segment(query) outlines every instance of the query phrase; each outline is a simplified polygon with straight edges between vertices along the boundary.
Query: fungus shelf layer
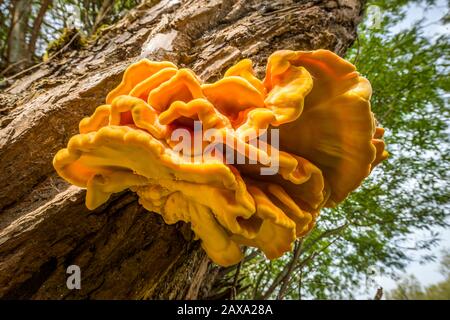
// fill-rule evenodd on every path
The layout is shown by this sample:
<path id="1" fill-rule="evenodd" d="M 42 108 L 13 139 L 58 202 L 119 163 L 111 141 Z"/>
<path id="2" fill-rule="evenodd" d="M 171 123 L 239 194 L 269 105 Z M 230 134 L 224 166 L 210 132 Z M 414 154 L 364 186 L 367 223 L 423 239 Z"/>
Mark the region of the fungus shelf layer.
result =
<path id="1" fill-rule="evenodd" d="M 375 165 L 387 157 L 382 138 L 384 131 L 378 127 L 370 108 L 371 87 L 369 81 L 359 75 L 353 65 L 329 51 L 321 50 L 304 52 L 283 50 L 269 56 L 265 77 L 262 81 L 255 76 L 250 59 L 245 59 L 230 68 L 221 79 L 214 83 L 204 84 L 190 69 L 179 69 L 171 62 L 155 62 L 144 59 L 129 66 L 125 72 L 121 83 L 107 95 L 106 104 L 99 106 L 91 116 L 81 120 L 78 134 L 70 139 L 67 146 L 55 155 L 53 164 L 59 175 L 72 184 L 87 189 L 86 206 L 91 210 L 106 202 L 112 194 L 129 188 L 138 194 L 140 204 L 150 211 L 160 214 L 169 225 L 182 220 L 189 223 L 211 259 L 218 264 L 226 266 L 238 263 L 242 257 L 240 246 L 245 245 L 260 248 L 270 260 L 290 250 L 294 240 L 310 231 L 323 207 L 334 206 L 345 199 L 369 174 Z"/>

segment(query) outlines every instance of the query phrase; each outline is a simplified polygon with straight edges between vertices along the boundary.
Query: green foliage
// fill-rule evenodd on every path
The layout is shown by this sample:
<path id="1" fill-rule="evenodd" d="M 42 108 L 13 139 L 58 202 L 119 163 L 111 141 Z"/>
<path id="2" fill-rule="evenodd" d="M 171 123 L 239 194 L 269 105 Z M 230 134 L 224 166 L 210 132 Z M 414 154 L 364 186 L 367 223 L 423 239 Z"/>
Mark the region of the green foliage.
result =
<path id="1" fill-rule="evenodd" d="M 6 63 L 6 55 L 7 55 L 6 51 L 8 38 L 8 34 L 9 26 L 7 16 L 9 12 L 8 11 L 8 7 L 5 2 L 0 2 L 0 70 L 4 68 Z"/>
<path id="2" fill-rule="evenodd" d="M 89 39 L 90 40 L 94 40 L 98 38 L 101 34 L 111 26 L 107 24 L 101 24 L 97 29 L 91 36 Z"/>
<path id="3" fill-rule="evenodd" d="M 52 52 L 56 52 L 58 48 L 62 48 L 61 43 L 65 43 L 67 35 L 75 29 L 79 31 L 80 36 L 72 43 L 75 49 L 84 45 L 85 39 L 94 39 L 104 26 L 113 24 L 123 17 L 126 12 L 139 4 L 141 0 L 95 0 L 91 1 L 77 0 L 29 1 L 26 5 L 27 10 L 23 12 L 15 12 L 18 10 L 15 5 L 17 1 L 5 0 L 0 2 L 0 73 L 6 70 L 10 73 L 18 72 L 17 68 L 10 68 L 14 61 L 8 61 L 9 39 L 12 24 L 11 20 L 13 15 L 22 16 L 28 26 L 25 32 L 25 37 L 21 37 L 22 47 L 27 48 L 31 52 L 22 52 L 24 62 L 20 65 L 24 68 L 38 62 L 43 58 L 50 56 Z"/>
<path id="4" fill-rule="evenodd" d="M 86 46 L 87 42 L 86 38 L 81 34 L 78 29 L 74 28 L 64 28 L 59 38 L 56 39 L 50 42 L 43 57 L 44 61 L 53 55 L 67 46 L 72 50 L 76 50 Z"/>
<path id="5" fill-rule="evenodd" d="M 57 0 L 55 3 L 54 8 L 65 12 L 65 16 L 68 18 L 75 13 L 75 17 L 72 22 L 86 34 L 91 35 L 96 32 L 99 27 L 103 24 L 112 24 L 122 17 L 127 11 L 133 8 L 141 2 L 137 0 L 95 0 L 91 1 L 79 0 Z"/>
<path id="6" fill-rule="evenodd" d="M 391 300 L 425 300 L 425 295 L 422 287 L 419 281 L 413 274 L 409 276 L 404 278 L 398 285 L 396 289 L 386 294 L 386 299 Z"/>
<path id="7" fill-rule="evenodd" d="M 448 34 L 429 39 L 423 33 L 425 22 L 418 22 L 411 28 L 394 33 L 389 30 L 404 17 L 406 5 L 416 1 L 373 1 L 369 2 L 391 11 L 385 13 L 379 29 L 373 29 L 363 24 L 359 31 L 359 40 L 349 52 L 347 59 L 355 61 L 359 71 L 370 80 L 373 88 L 372 107 L 377 118 L 386 131 L 385 138 L 390 158 L 378 167 L 359 189 L 337 208 L 323 211 L 313 232 L 302 240 L 302 251 L 289 280 L 289 285 L 284 296 L 291 299 L 306 298 L 324 299 L 335 298 L 354 298 L 359 289 L 370 281 L 370 269 L 375 268 L 386 275 L 403 270 L 412 259 L 431 260 L 435 258 L 432 254 L 416 257 L 417 252 L 431 250 L 438 242 L 437 227 L 446 227 L 450 209 L 449 174 L 450 170 L 449 111 L 448 105 L 450 82 L 448 75 L 450 46 Z M 262 297 L 291 261 L 293 253 L 276 261 L 268 262 L 261 255 L 243 266 L 243 271 L 247 278 L 243 285 L 250 285 L 251 289 L 241 294 L 242 298 Z M 425 238 L 416 241 L 410 240 L 411 234 L 421 229 Z M 281 284 L 268 296 L 276 298 Z M 430 5 L 437 1 L 426 1 Z M 411 285 L 411 290 L 419 290 Z"/>

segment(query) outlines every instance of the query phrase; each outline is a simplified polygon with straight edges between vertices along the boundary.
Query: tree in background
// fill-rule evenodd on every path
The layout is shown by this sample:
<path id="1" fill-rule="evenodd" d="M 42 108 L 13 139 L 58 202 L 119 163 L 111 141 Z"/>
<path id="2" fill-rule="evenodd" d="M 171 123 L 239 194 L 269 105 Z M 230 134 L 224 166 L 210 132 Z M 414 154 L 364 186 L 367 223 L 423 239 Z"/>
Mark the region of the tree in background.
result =
<path id="1" fill-rule="evenodd" d="M 141 1 L 135 0 L 96 0 L 92 1 L 80 0 L 45 0 L 41 1 L 19 0 L 5 0 L 0 2 L 0 72 L 2 76 L 13 74 L 40 61 L 48 45 L 55 41 L 67 30 L 75 29 L 80 32 L 79 37 L 92 35 L 102 27 L 114 23 L 130 9 L 136 6 Z"/>
<path id="2" fill-rule="evenodd" d="M 450 250 L 447 250 L 444 254 L 441 263 L 441 273 L 445 278 L 444 280 L 435 284 L 423 288 L 420 283 L 414 275 L 410 275 L 407 277 L 402 279 L 395 289 L 392 290 L 386 294 L 386 298 L 392 300 L 450 300 Z"/>

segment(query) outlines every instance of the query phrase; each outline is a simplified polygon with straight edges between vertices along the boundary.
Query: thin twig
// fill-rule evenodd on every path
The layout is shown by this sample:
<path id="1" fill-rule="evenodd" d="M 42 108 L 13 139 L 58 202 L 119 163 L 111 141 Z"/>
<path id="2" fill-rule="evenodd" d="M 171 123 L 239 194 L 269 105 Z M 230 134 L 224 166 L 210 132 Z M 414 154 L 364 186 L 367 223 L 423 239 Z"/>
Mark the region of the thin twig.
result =
<path id="1" fill-rule="evenodd" d="M 284 268 L 277 276 L 273 281 L 272 283 L 266 292 L 262 295 L 262 299 L 266 299 L 270 297 L 270 296 L 285 278 L 286 275 L 288 275 L 292 261 L 294 261 L 294 265 L 295 263 L 295 259 L 297 259 L 299 255 L 300 251 L 300 247 L 296 247 L 293 257 L 291 260 L 291 263 L 286 264 Z"/>
<path id="2" fill-rule="evenodd" d="M 37 40 L 41 31 L 41 26 L 43 22 L 45 14 L 52 3 L 53 0 L 43 0 L 45 1 L 41 1 L 41 5 L 39 9 L 38 13 L 35 19 L 34 20 L 31 35 L 28 46 L 29 54 L 29 58 L 31 61 L 31 57 L 35 55 L 35 51 L 36 45 Z"/>
<path id="3" fill-rule="evenodd" d="M 241 260 L 238 265 L 235 273 L 233 283 L 230 292 L 230 299 L 235 301 L 237 293 L 236 288 L 238 283 L 239 275 L 243 262 L 243 260 Z M 244 247 L 243 252 L 244 256 L 247 249 L 247 247 Z"/>
<path id="4" fill-rule="evenodd" d="M 339 240 L 339 235 L 337 235 L 332 241 L 320 249 L 320 250 L 312 252 L 308 257 L 301 261 L 300 260 L 298 264 L 295 268 L 295 269 L 302 268 L 320 254 L 337 241 L 338 238 Z"/>
<path id="5" fill-rule="evenodd" d="M 284 296 L 289 283 L 290 277 L 292 273 L 294 270 L 294 268 L 302 250 L 301 251 L 302 247 L 303 239 L 304 238 L 300 239 L 296 245 L 296 246 L 293 257 L 289 265 L 288 271 L 287 272 L 283 278 L 281 282 L 281 286 L 278 293 L 277 298 L 277 300 L 282 300 Z"/>
<path id="6" fill-rule="evenodd" d="M 344 230 L 349 226 L 349 223 L 347 222 L 342 225 L 333 229 L 326 230 L 315 239 L 307 245 L 303 250 L 304 252 L 308 252 L 315 244 L 324 238 L 338 234 Z"/>
<path id="7" fill-rule="evenodd" d="M 221 269 L 221 270 L 219 273 L 219 277 L 222 278 L 226 276 L 229 273 L 233 271 L 237 268 L 238 265 L 234 265 L 232 266 Z M 243 264 L 244 264 L 250 261 L 259 255 L 261 253 L 257 250 L 255 250 L 246 256 L 242 259 Z"/>
<path id="8" fill-rule="evenodd" d="M 8 81 L 13 79 L 34 69 L 38 67 L 46 64 L 50 62 L 51 60 L 62 52 L 70 46 L 77 36 L 79 36 L 79 32 L 77 31 L 75 34 L 67 44 L 62 48 L 54 54 L 49 57 L 46 61 L 42 61 L 42 62 L 35 65 L 20 72 L 15 74 L 8 78 L 5 78 L 4 81 Z"/>
<path id="9" fill-rule="evenodd" d="M 359 35 L 357 31 L 356 32 L 356 39 L 357 45 L 356 43 L 357 49 L 356 55 L 355 57 L 353 63 L 352 61 L 353 65 L 356 65 L 359 59 L 360 53 L 361 48 Z"/>
<path id="10" fill-rule="evenodd" d="M 96 16 L 95 21 L 90 32 L 91 35 L 96 32 L 97 29 L 100 24 L 101 23 L 112 8 L 113 6 L 113 1 L 109 0 L 104 0 L 100 9 Z"/>
<path id="11" fill-rule="evenodd" d="M 302 294 L 303 278 L 303 265 L 300 269 L 299 280 L 299 285 L 298 292 L 299 300 L 302 300 Z"/>
<path id="12" fill-rule="evenodd" d="M 8 72 L 6 71 L 8 71 L 18 65 L 26 61 L 28 59 L 22 59 L 18 61 L 12 64 L 11 64 L 3 70 L 0 74 L 2 76 Z"/>
<path id="13" fill-rule="evenodd" d="M 255 299 L 259 298 L 259 288 L 262 280 L 265 274 L 269 269 L 269 264 L 266 264 L 266 265 L 263 270 L 259 273 L 254 287 L 253 294 L 253 298 Z"/>

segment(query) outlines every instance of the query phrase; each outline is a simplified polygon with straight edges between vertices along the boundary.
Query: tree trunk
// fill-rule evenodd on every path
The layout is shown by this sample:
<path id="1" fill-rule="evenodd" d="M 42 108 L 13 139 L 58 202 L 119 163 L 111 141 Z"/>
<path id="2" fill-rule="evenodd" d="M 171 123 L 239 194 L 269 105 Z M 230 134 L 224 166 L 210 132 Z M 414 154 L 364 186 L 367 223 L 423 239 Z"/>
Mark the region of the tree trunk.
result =
<path id="1" fill-rule="evenodd" d="M 325 48 L 342 55 L 356 38 L 356 26 L 362 16 L 362 1 L 354 0 L 324 1 L 305 1 L 199 0 L 181 1 L 148 1 L 129 13 L 122 21 L 104 31 L 99 38 L 81 50 L 65 52 L 16 81 L 0 94 L 0 297 L 29 299 L 140 298 L 183 298 L 194 299 L 199 297 L 199 287 L 206 288 L 213 277 L 208 273 L 211 264 L 186 224 L 180 223 L 170 226 L 165 224 L 160 216 L 146 211 L 138 204 L 134 193 L 124 192 L 116 195 L 100 208 L 90 212 L 84 205 L 85 191 L 67 184 L 54 173 L 51 160 L 58 149 L 65 147 L 70 136 L 76 134 L 79 120 L 92 113 L 96 107 L 104 102 L 107 93 L 118 84 L 127 65 L 143 57 L 155 60 L 169 60 L 181 67 L 191 68 L 205 81 L 211 81 L 220 77 L 227 68 L 240 59 L 249 58 L 253 60 L 259 76 L 263 77 L 267 57 L 274 51 L 280 49 L 305 50 Z M 81 289 L 69 290 L 66 285 L 68 265 L 78 265 L 81 270 Z"/>
<path id="2" fill-rule="evenodd" d="M 37 41 L 40 34 L 41 27 L 44 20 L 44 17 L 49 8 L 52 3 L 52 0 L 42 0 L 40 4 L 39 10 L 33 22 L 33 26 L 31 32 L 30 39 L 28 45 L 28 62 L 30 63 L 34 60 Z"/>
<path id="3" fill-rule="evenodd" d="M 11 25 L 9 30 L 7 59 L 9 65 L 14 65 L 14 70 L 20 70 L 21 66 L 25 66 L 28 60 L 27 48 L 28 46 L 26 36 L 28 29 L 28 24 L 31 7 L 31 2 L 27 0 L 16 0 L 12 2 L 11 19 Z"/>

